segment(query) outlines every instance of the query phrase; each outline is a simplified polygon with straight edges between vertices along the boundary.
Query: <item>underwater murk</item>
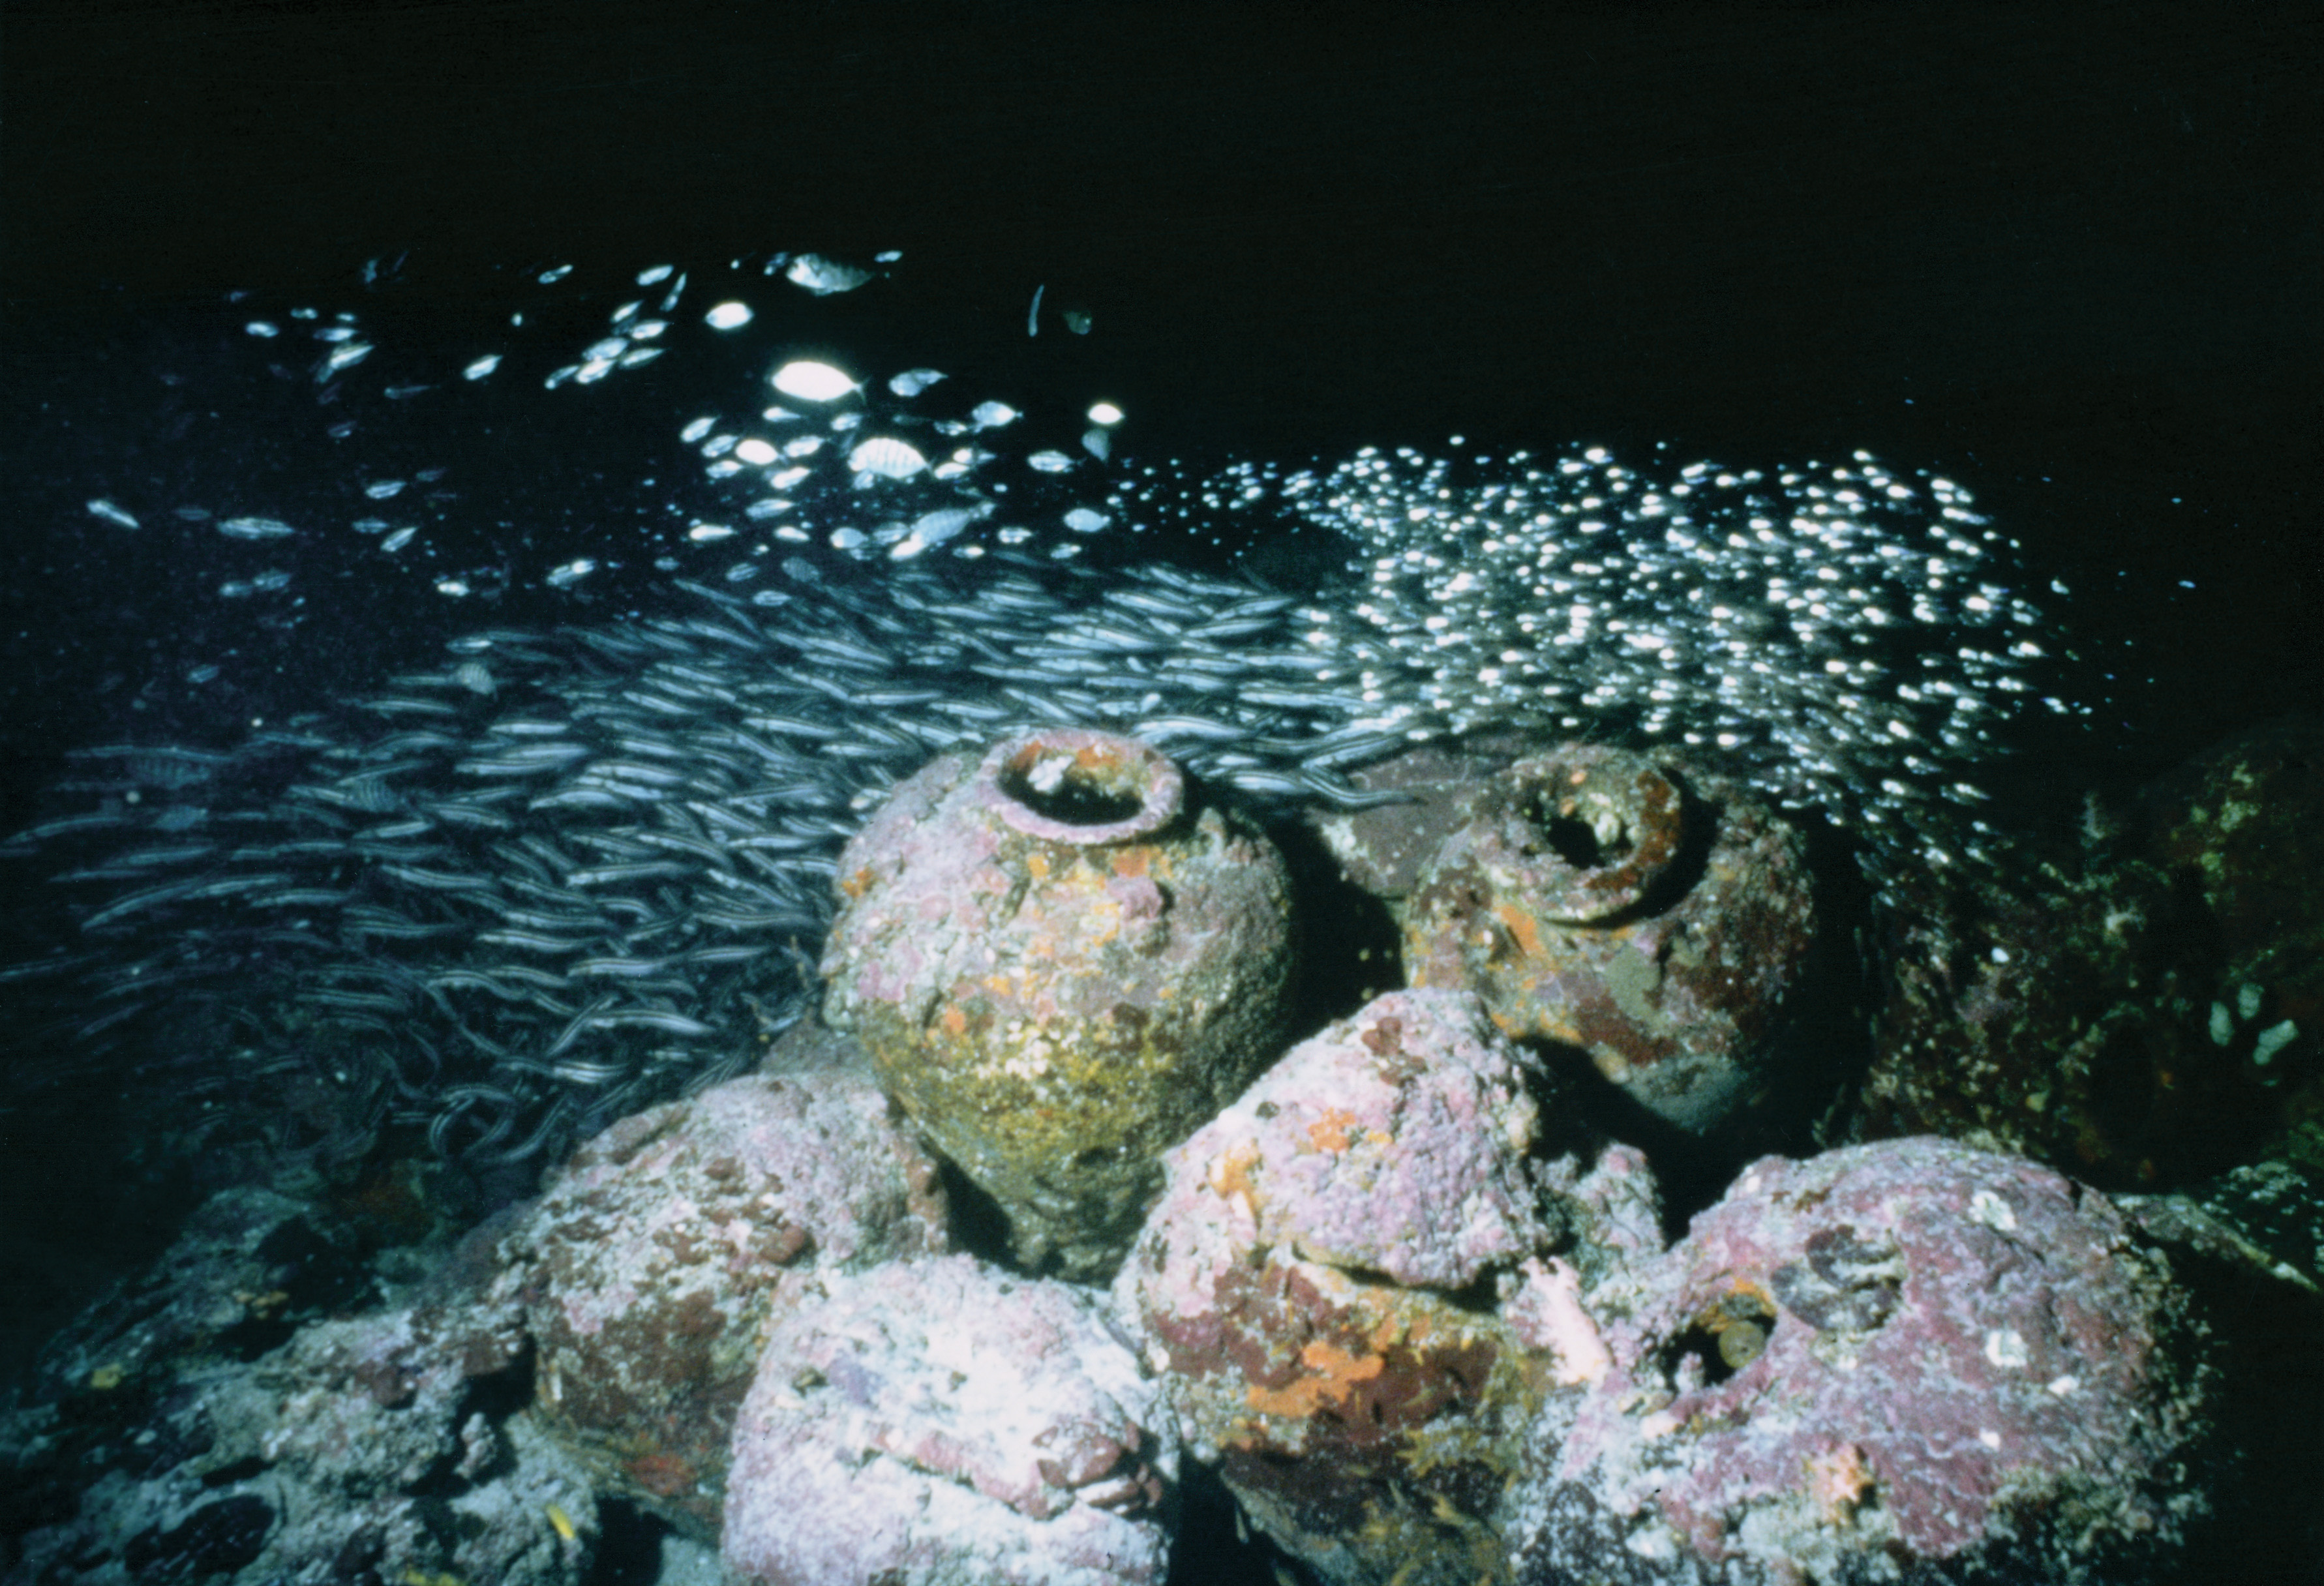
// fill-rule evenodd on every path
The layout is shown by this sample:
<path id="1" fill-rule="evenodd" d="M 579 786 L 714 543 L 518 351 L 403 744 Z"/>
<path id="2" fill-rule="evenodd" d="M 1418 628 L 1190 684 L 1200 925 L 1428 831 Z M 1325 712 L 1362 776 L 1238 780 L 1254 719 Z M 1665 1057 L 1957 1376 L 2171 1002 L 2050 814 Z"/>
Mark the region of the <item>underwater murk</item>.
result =
<path id="1" fill-rule="evenodd" d="M 43 470 L 40 510 L 74 519 L 69 584 L 117 654 L 68 656 L 103 697 L 72 701 L 43 790 L 0 853 L 17 901 L 0 1116 L 26 1135 L 85 1141 L 134 1202 L 265 1186 L 326 1203 L 366 1239 L 428 1246 L 408 1312 L 352 1314 L 371 1291 L 233 1291 L 243 1321 L 187 1325 L 243 1362 L 272 1362 L 149 1404 L 106 1397 L 144 1379 L 101 1325 L 26 1412 L 41 1498 L 9 1535 L 47 1528 L 57 1577 L 241 1566 L 299 1526 L 257 1487 L 140 1508 L 129 1541 L 69 1544 L 70 1449 L 207 1415 L 266 1452 L 217 1480 L 246 1486 L 258 1464 L 336 1476 L 374 1415 L 437 1428 L 378 1480 L 414 1517 L 329 1548 L 360 1577 L 402 1560 L 401 1579 L 449 1580 L 478 1535 L 536 1554 L 521 1579 L 647 1579 L 606 1563 L 613 1499 L 715 1543 L 728 1426 L 742 1514 L 778 1554 L 827 1501 L 788 1443 L 831 1430 L 888 1389 L 859 1341 L 1006 1355 L 1017 1330 L 1076 1342 L 1071 1391 L 1146 1406 L 1157 1362 L 1218 1391 L 1190 1450 L 1320 1579 L 1371 1579 L 1409 1529 L 1481 1546 L 1497 1493 L 1536 1493 L 1495 1520 L 1544 1581 L 1603 1563 L 1656 1577 L 1683 1542 L 1717 1556 L 1709 1531 L 1618 1536 L 1603 1517 L 1668 1475 L 1672 1426 L 1632 1427 L 1610 1388 L 1667 1379 L 1707 1405 L 1760 1360 L 1828 1367 L 1803 1339 L 1853 1331 L 1915 1350 L 1924 1324 L 1957 1377 L 2032 1369 L 2015 1320 L 1983 1332 L 1950 1322 L 1939 1274 L 2030 1319 L 2032 1298 L 1977 1277 L 1984 1229 L 2129 1240 L 2036 1164 L 1930 1142 L 1803 1166 L 1797 1229 L 1733 1194 L 1710 1277 L 1702 1241 L 1659 1253 L 1658 1193 L 1714 1200 L 1747 1152 L 1927 1132 L 1960 1007 L 2035 963 L 2061 888 L 2002 791 L 2045 746 L 2085 744 L 2114 717 L 2111 679 L 2054 615 L 2068 596 L 1968 492 L 1918 462 L 1834 456 L 1697 458 L 1666 446 L 1480 446 L 1455 435 L 1282 459 L 1160 446 L 1168 427 L 1111 387 L 1102 318 L 1033 283 L 955 339 L 882 309 L 913 261 L 786 254 L 618 269 L 551 263 L 463 297 L 416 300 L 375 262 L 341 294 L 173 309 L 127 358 L 151 361 L 136 420 L 97 409 Z M 1267 1216 L 1362 1228 L 1389 1252 L 1333 1277 L 1254 1277 L 1232 1307 L 1187 1252 L 1229 1231 L 1187 1212 L 1268 1166 L 1257 1145 L 1174 1159 L 1110 1320 L 1095 1291 L 1007 1273 L 978 1194 L 900 1136 L 876 1088 L 724 1083 L 837 1037 L 817 1028 L 842 853 L 893 788 L 1014 734 L 1081 729 L 1142 741 L 1240 830 L 1283 836 L 1305 886 L 1318 816 L 1361 816 L 1403 798 L 1389 764 L 1432 748 L 1452 758 L 1483 745 L 1582 745 L 1573 765 L 1631 751 L 1781 812 L 1808 835 L 1826 940 L 1808 1038 L 1860 1077 L 1887 996 L 1904 1074 L 1854 1137 L 1844 1109 L 1705 1144 L 1648 1120 L 1647 1153 L 1609 1140 L 1607 1111 L 1542 1123 L 1526 1087 L 1545 1082 L 1454 993 L 1302 982 L 1293 1037 L 1310 1037 L 1248 1111 L 1284 1162 L 1390 1138 L 1341 1107 L 1370 1084 L 1416 1085 L 1428 1030 L 1487 1083 L 1507 1182 L 1542 1185 L 1506 1249 L 1452 1259 L 1397 1221 L 1469 1150 L 1456 1065 L 1378 1168 L 1384 1200 L 1268 1202 Z M 2133 1426 L 2157 1468 L 2209 1447 L 2211 1359 L 2165 1268 L 2093 1263 L 2158 1363 L 2124 1353 L 2115 1391 L 2135 1417 L 2061 1368 L 2004 1429 L 1937 1426 L 2034 1462 L 2060 1448 L 2104 1466 Z M 706 1199 L 764 1183 L 766 1273 L 822 1262 L 780 1337 L 795 1377 L 747 1369 L 773 1320 L 725 1295 L 641 1323 L 624 1262 L 696 1261 L 692 1236 L 647 1238 L 669 1187 Z M 1746 1542 L 1834 1580 L 1884 1579 L 1883 1526 L 1981 1536 L 1871 1491 L 1886 1444 L 1784 1445 L 1762 1474 L 1799 1530 Z M 1010 1502 L 1046 1523 L 1054 1508 L 1138 1532 L 1145 1574 L 1160 1578 L 1179 1447 L 1151 1406 L 1056 1456 Z M 304 1249 L 290 1202 L 216 1201 L 190 1237 L 224 1250 L 222 1273 Z M 1234 1377 L 1221 1361 L 1323 1330 L 1317 1282 L 1383 1309 L 1402 1343 L 1316 1332 L 1282 1381 Z M 1868 1204 L 1974 1206 L 1888 1232 L 1809 1227 L 1808 1208 L 1844 1188 Z M 1374 1428 L 1316 1431 L 1347 1399 L 1435 1434 L 1437 1414 L 1483 1395 L 1495 1417 L 1394 1445 Z M 2087 1535 L 2130 1539 L 2185 1517 L 2092 1479 Z M 2256 1074 L 2299 1035 L 2251 995 L 2216 1043 Z M 1189 1460 L 1183 1517 L 1214 1544 L 1233 1505 Z M 818 1212 L 792 1203 L 836 1157 L 867 1178 Z M 979 1379 L 969 1399 L 1013 1425 L 1031 1388 Z M 1571 1432 L 1591 1468 L 1519 1468 Z M 268 1370 L 335 1386 L 264 1401 Z M 1374 1515 L 1384 1554 L 1318 1498 Z M 2071 1575 L 2083 1531 L 2042 1523 Z M 501 1508 L 456 1540 L 447 1504 Z"/>

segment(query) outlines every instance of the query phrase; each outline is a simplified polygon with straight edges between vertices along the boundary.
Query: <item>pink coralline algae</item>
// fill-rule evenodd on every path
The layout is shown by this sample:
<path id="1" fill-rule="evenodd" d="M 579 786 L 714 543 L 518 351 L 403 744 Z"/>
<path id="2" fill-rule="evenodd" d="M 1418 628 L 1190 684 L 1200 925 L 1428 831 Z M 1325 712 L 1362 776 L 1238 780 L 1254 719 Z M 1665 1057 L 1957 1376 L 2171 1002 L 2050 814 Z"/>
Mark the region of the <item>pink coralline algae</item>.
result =
<path id="1" fill-rule="evenodd" d="M 521 1295 L 536 1348 L 539 1403 L 562 1437 L 587 1454 L 609 1489 L 642 1503 L 706 1541 L 717 1523 L 729 1430 L 755 1365 L 765 1326 L 804 1275 L 943 1249 L 945 1205 L 933 1161 L 891 1120 L 890 1105 L 862 1072 L 838 1065 L 798 1077 L 754 1074 L 624 1120 L 580 1148 L 505 1247 L 510 1263 L 502 1288 Z"/>
<path id="2" fill-rule="evenodd" d="M 1804 1162 L 1762 1158 L 1647 1272 L 1642 1298 L 1605 1327 L 1609 1359 L 1579 1406 L 1554 1405 L 1536 1433 L 1541 1471 L 1514 1508 L 1510 1535 L 1523 1582 L 2071 1581 L 2126 1582 L 2179 1563 L 2206 1513 L 2204 1467 L 2213 1456 L 2219 1379 L 2192 1302 L 2163 1256 L 2109 1202 L 2038 1165 L 1931 1137 L 1838 1150 Z"/>
<path id="3" fill-rule="evenodd" d="M 825 1296 L 798 1307 L 775 1327 L 735 1428 L 722 1552 L 732 1576 L 752 1586 L 825 1586 L 876 1581 L 887 1586 L 1158 1586 L 1167 1573 L 1178 1454 L 1158 1394 L 1089 1293 L 1048 1281 L 1014 1278 L 967 1257 L 943 1257 L 820 1279 Z"/>
<path id="4" fill-rule="evenodd" d="M 1417 1558 L 1439 1568 L 1492 1568 L 1500 1546 L 1487 1521 L 1518 1461 L 1518 1441 L 1543 1394 L 1587 1370 L 1596 1337 L 1572 1301 L 1583 1275 L 1600 1279 L 1657 1247 L 1653 1184 L 1637 1153 L 1546 1126 L 1535 1090 L 1547 1083 L 1465 992 L 1438 990 L 1390 993 L 1296 1048 L 1220 1117 L 1168 1156 L 1169 1185 L 1116 1282 L 1116 1301 L 1168 1382 L 1191 1452 L 1215 1462 L 1249 1514 L 1279 1544 L 1331 1582 L 1384 1581 Z"/>

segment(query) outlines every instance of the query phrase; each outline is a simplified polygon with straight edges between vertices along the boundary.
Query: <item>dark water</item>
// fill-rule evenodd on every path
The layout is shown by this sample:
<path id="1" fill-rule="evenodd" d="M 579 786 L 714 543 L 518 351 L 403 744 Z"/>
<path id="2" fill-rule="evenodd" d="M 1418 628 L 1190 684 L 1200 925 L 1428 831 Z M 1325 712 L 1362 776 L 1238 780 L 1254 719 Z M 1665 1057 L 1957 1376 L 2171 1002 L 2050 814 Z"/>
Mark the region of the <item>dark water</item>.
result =
<path id="1" fill-rule="evenodd" d="M 989 21 L 902 7 L 812 9 L 746 23 L 718 6 L 618 12 L 508 5 L 475 19 L 392 8 L 357 18 L 200 5 L 12 17 L 6 345 L 13 510 L 6 745 L 12 755 L 97 733 L 120 716 L 131 658 L 244 641 L 154 604 L 210 572 L 92 533 L 79 502 L 138 469 L 330 476 L 339 465 L 297 450 L 296 389 L 233 391 L 222 354 L 175 318 L 240 288 L 276 301 L 355 301 L 364 261 L 403 262 L 367 314 L 478 316 L 530 268 L 572 263 L 610 272 L 813 247 L 858 258 L 900 247 L 911 271 L 847 325 L 855 345 L 981 352 L 1106 389 L 1135 416 L 1138 450 L 1335 459 L 1363 445 L 1605 446 L 1638 459 L 1657 441 L 1743 466 L 1870 452 L 1950 474 L 2078 591 L 2077 622 L 2139 642 L 2163 683 L 2139 720 L 2149 761 L 2171 759 L 2214 727 L 2313 697 L 2319 663 L 2295 640 L 2313 603 L 2318 221 L 2314 10 L 2266 7 L 2203 25 L 2169 13 L 2020 9 L 2005 18 L 1849 7 L 1809 15 L 1522 18 L 1497 12 L 1338 25 L 1202 7 L 1105 20 L 1032 5 Z M 303 591 L 330 612 L 284 648 L 308 675 L 356 684 L 429 603 L 366 569 L 311 567 Z M 597 542 L 556 474 L 621 466 L 645 419 L 605 420 L 562 468 L 509 482 L 519 533 Z M 1005 346 L 1038 283 L 1097 316 L 1088 342 Z M 209 384 L 198 413 L 152 387 L 163 373 Z"/>

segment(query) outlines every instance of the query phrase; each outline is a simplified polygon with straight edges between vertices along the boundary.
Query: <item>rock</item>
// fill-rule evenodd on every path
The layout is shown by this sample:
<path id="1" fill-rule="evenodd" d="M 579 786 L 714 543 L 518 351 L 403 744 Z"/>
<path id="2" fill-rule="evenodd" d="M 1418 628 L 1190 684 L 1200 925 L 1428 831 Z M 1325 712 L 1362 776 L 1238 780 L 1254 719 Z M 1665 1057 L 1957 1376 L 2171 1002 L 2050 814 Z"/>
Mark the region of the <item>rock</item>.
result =
<path id="1" fill-rule="evenodd" d="M 1609 1281 L 1658 1248 L 1655 1191 L 1642 1157 L 1545 1117 L 1536 1091 L 1554 1088 L 1465 992 L 1426 989 L 1387 995 L 1296 1048 L 1214 1120 L 1168 1156 L 1169 1184 L 1116 1282 L 1116 1304 L 1167 1379 L 1190 1452 L 1213 1463 L 1257 1524 L 1328 1582 L 1472 1580 L 1499 1555 L 1491 1518 L 1537 1406 L 1596 1369 L 1597 1337 L 1572 1301 L 1582 1284 Z"/>
<path id="2" fill-rule="evenodd" d="M 1213 1115 L 1279 1047 L 1294 969 L 1287 873 L 1271 844 L 1191 794 L 1173 764 L 1134 739 L 1052 728 L 1001 742 L 980 761 L 946 755 L 900 784 L 841 855 L 839 904 L 824 961 L 826 1019 L 862 1038 L 888 1086 L 940 1148 L 1008 1214 L 1018 1259 L 1028 1268 L 1087 1278 L 1109 1275 L 1158 1186 L 1157 1156 Z"/>
<path id="3" fill-rule="evenodd" d="M 1788 1000 L 1806 975 L 1817 931 L 1803 838 L 1747 796 L 1741 785 L 1662 756 L 1576 743 L 1517 761 L 1471 791 L 1461 821 L 1424 868 L 1403 906 L 1406 982 L 1476 991 L 1505 1032 L 1575 1046 L 1640 1105 L 1684 1130 L 1707 1134 L 1728 1125 L 1770 1088 Z"/>
<path id="4" fill-rule="evenodd" d="M 2153 859 L 2193 886 L 2219 933 L 2222 954 L 2231 961 L 2281 945 L 2288 936 L 2312 939 L 2324 927 L 2324 897 L 2317 883 L 2324 875 L 2324 715 L 2286 716 L 2242 732 L 2140 791 L 2135 819 Z"/>
<path id="5" fill-rule="evenodd" d="M 152 1361 L 118 1381 L 106 1374 L 70 1396 L 0 1416 L 8 1468 L 0 1489 L 21 1495 L 0 1509 L 0 1541 L 14 1580 L 134 1586 L 160 1581 L 231 1580 L 250 1586 L 291 1581 L 490 1581 L 513 1586 L 578 1586 L 593 1564 L 601 1527 L 588 1476 L 544 1434 L 529 1410 L 530 1358 L 515 1305 L 447 1291 L 419 1303 L 308 1324 L 283 1346 L 246 1363 L 228 1357 Z M 199 1221 L 217 1233 L 223 1213 L 212 1206 Z"/>
<path id="6" fill-rule="evenodd" d="M 715 1535 L 733 1417 L 750 1383 L 767 1325 L 804 1274 L 856 1268 L 945 1248 L 945 1203 L 935 1165 L 891 1115 L 891 1105 L 861 1069 L 829 1065 L 796 1075 L 752 1074 L 622 1120 L 578 1149 L 521 1225 L 504 1240 L 501 1292 L 521 1296 L 535 1348 L 540 1410 L 605 1487 L 706 1540 Z"/>
<path id="7" fill-rule="evenodd" d="M 277 1517 L 271 1504 L 254 1494 L 244 1494 L 203 1504 L 166 1531 L 157 1525 L 131 1538 L 123 1551 L 123 1561 L 136 1578 L 154 1580 L 188 1579 L 237 1571 L 260 1556 Z"/>
<path id="8" fill-rule="evenodd" d="M 2200 1308 L 2161 1250 L 2111 1203 L 2034 1162 L 1918 1138 L 1842 1149 L 1803 1162 L 1762 1158 L 1654 1265 L 1631 1314 L 1605 1321 L 1608 1363 L 1578 1406 L 1554 1402 L 1536 1431 L 1538 1467 L 1512 1503 L 1508 1528 L 1520 1581 L 1756 1582 L 1911 1581 L 2135 1581 L 2186 1563 L 2213 1503 L 2220 1377 Z"/>
<path id="9" fill-rule="evenodd" d="M 2270 1264 L 2311 1286 L 2324 1286 L 2324 1168 L 2305 1167 L 2288 1161 L 2272 1159 L 2236 1169 L 2200 1187 L 2200 1201 L 2205 1212 L 2233 1229 L 2240 1238 L 2264 1252 Z"/>
<path id="10" fill-rule="evenodd" d="M 278 1347 L 293 1335 L 301 1321 L 353 1308 L 377 1298 L 377 1284 L 347 1226 L 309 1203 L 254 1185 L 223 1191 L 206 1201 L 188 1217 L 171 1248 L 146 1269 L 121 1282 L 46 1342 L 36 1363 L 32 1396 L 51 1400 L 87 1391 L 95 1381 L 120 1385 L 149 1370 L 171 1371 L 185 1362 L 221 1358 L 247 1362 Z"/>
<path id="11" fill-rule="evenodd" d="M 2305 1586 L 2324 1586 L 2324 1509 L 2314 1502 L 2313 1430 L 2324 1422 L 2324 1375 L 2314 1364 L 2324 1332 L 2324 1292 L 2314 1279 L 2321 1201 L 2280 1161 L 2238 1171 L 2207 1187 L 2200 1201 L 2187 1195 L 2122 1196 L 2116 1203 L 2144 1236 L 2163 1248 L 2176 1277 L 2200 1298 L 2218 1351 L 2228 1364 L 2222 1421 L 2236 1459 L 2233 1484 L 2221 1483 L 2219 1519 L 2190 1562 L 2190 1576 L 2209 1580 L 2304 1581 Z M 2309 1572 L 2301 1577 L 2292 1562 L 2305 1560 Z M 2299 1262 L 2279 1254 L 2289 1244 Z"/>
<path id="12" fill-rule="evenodd" d="M 2090 801 L 2081 858 L 2044 865 L 2031 886 L 1963 876 L 1947 889 L 1923 884 L 1915 908 L 1890 911 L 1882 956 L 1889 986 L 1850 1139 L 1935 1132 L 2034 1157 L 2107 1188 L 2148 1191 L 2188 1187 L 2269 1153 L 2324 1165 L 2324 721 L 2294 717 L 2248 732 L 2152 784 L 2119 810 Z"/>
<path id="13" fill-rule="evenodd" d="M 1178 1456 L 1166 1413 L 1131 1351 L 1111 1331 L 1095 1297 L 1053 1282 L 1010 1277 L 968 1257 L 946 1257 L 817 1277 L 824 1297 L 793 1310 L 776 1324 L 736 1425 L 722 1551 L 730 1572 L 754 1586 L 825 1586 L 877 1581 L 890 1586 L 1157 1586 L 1166 1576 Z"/>
<path id="14" fill-rule="evenodd" d="M 462 1441 L 472 1397 L 496 1386 L 521 1405 L 527 1348 L 520 1314 L 513 1305 L 487 1304 L 393 1309 L 356 1318 L 310 1324 L 289 1346 L 254 1369 L 243 1385 L 208 1396 L 208 1413 L 227 1446 L 254 1448 L 260 1459 L 309 1486 L 352 1496 L 418 1488 L 438 1467 L 452 1467 L 471 1452 Z"/>

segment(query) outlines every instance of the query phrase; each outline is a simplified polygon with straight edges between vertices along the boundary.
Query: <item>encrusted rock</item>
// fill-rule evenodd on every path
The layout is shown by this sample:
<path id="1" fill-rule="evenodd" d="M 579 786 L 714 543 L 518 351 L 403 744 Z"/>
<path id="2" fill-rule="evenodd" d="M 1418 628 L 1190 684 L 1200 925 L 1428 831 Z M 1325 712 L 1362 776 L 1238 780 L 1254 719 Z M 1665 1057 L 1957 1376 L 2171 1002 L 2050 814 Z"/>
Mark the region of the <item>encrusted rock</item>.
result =
<path id="1" fill-rule="evenodd" d="M 377 1284 L 349 1227 L 316 1206 L 252 1185 L 218 1193 L 190 1213 L 169 1250 L 143 1271 L 126 1278 L 46 1342 L 36 1362 L 32 1388 L 35 1397 L 51 1399 L 215 1353 L 250 1360 L 290 1340 L 302 1321 L 350 1309 L 377 1298 Z"/>
<path id="2" fill-rule="evenodd" d="M 1472 1581 L 1499 1556 L 1492 1517 L 1527 1423 L 1545 1396 L 1567 1389 L 1594 1369 L 1598 1342 L 1573 1303 L 1583 1284 L 1608 1279 L 1658 1247 L 1654 1186 L 1641 1157 L 1545 1120 L 1535 1093 L 1548 1083 L 1465 992 L 1434 990 L 1390 993 L 1297 1047 L 1169 1158 L 1169 1185 L 1116 1282 L 1116 1302 L 1167 1379 L 1190 1450 L 1220 1469 L 1245 1508 L 1276 1541 L 1332 1582 Z"/>
<path id="3" fill-rule="evenodd" d="M 841 855 L 838 908 L 824 962 L 826 1019 L 865 1041 L 885 1082 L 934 1141 L 1007 1212 L 1018 1256 L 1028 1268 L 1084 1277 L 1110 1273 L 1158 1185 L 1157 1156 L 1206 1120 L 1279 1049 L 1293 967 L 1286 871 L 1271 844 L 1190 794 L 1176 766 L 1135 739 L 1050 728 L 1000 742 L 979 761 L 946 755 L 900 784 Z"/>
<path id="4" fill-rule="evenodd" d="M 790 1312 L 775 1327 L 736 1425 L 722 1549 L 730 1572 L 752 1586 L 815 1586 L 877 1581 L 902 1586 L 1159 1586 L 1167 1572 L 1178 1452 L 1159 1395 L 1090 1295 L 1056 1283 L 1011 1277 L 964 1256 L 894 1263 L 862 1274 L 818 1278 L 824 1296 Z"/>
<path id="5" fill-rule="evenodd" d="M 559 1435 L 585 1455 L 605 1485 L 706 1539 L 715 1532 L 733 1417 L 750 1382 L 767 1325 L 802 1276 L 943 1249 L 945 1205 L 934 1163 L 894 1120 L 890 1104 L 862 1071 L 833 1066 L 795 1077 L 753 1074 L 623 1120 L 580 1148 L 505 1245 L 504 1291 L 521 1294 L 537 1351 L 538 1403 Z"/>
<path id="6" fill-rule="evenodd" d="M 1463 824 L 1443 841 L 1403 905 L 1408 982 L 1475 990 L 1505 1032 L 1575 1046 L 1643 1106 L 1684 1130 L 1705 1133 L 1726 1124 L 1768 1086 L 1775 1042 L 1815 941 L 1815 915 L 1803 838 L 1731 781 L 1659 756 L 1579 743 L 1516 762 L 1471 793 Z"/>
<path id="7" fill-rule="evenodd" d="M 248 1361 L 234 1353 L 158 1355 L 100 1368 L 68 1395 L 0 1415 L 1 1562 L 10 1581 L 129 1586 L 161 1581 L 489 1581 L 511 1586 L 576 1586 L 590 1573 L 601 1531 L 590 1480 L 527 1410 L 530 1358 L 518 1306 L 464 1288 L 456 1264 L 410 1305 L 309 1323 Z M 151 1298 L 171 1290 L 190 1301 L 240 1263 L 228 1229 L 238 1214 L 255 1231 L 286 1226 L 274 1198 L 239 1194 L 206 1206 L 193 1232 L 139 1285 Z"/>
<path id="8" fill-rule="evenodd" d="M 2036 1157 L 2110 1189 L 2186 1188 L 2267 1151 L 2324 1166 L 2324 721 L 2294 716 L 2246 733 L 2156 781 L 2120 808 L 2089 802 L 2081 855 L 2045 865 L 2032 887 L 1964 875 L 1945 890 L 1900 881 L 1899 891 L 1925 893 L 1886 915 L 1888 990 L 1853 1138 L 1937 1132 Z"/>
<path id="9" fill-rule="evenodd" d="M 1510 1529 L 1522 1581 L 1547 1582 L 2133 1581 L 2179 1563 L 2209 1510 L 2220 1383 L 2196 1305 L 2165 1259 L 2110 1203 L 2034 1163 L 1930 1138 L 1838 1150 L 1803 1162 L 1764 1157 L 1647 1272 L 1644 1296 L 1628 1314 L 1603 1319 L 1608 1356 L 1579 1407 L 1555 1402 L 1535 1434 L 1542 1468 L 1515 1503 Z"/>

